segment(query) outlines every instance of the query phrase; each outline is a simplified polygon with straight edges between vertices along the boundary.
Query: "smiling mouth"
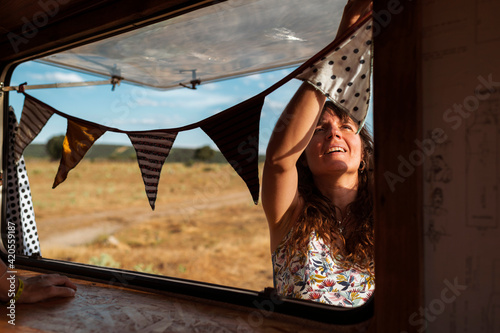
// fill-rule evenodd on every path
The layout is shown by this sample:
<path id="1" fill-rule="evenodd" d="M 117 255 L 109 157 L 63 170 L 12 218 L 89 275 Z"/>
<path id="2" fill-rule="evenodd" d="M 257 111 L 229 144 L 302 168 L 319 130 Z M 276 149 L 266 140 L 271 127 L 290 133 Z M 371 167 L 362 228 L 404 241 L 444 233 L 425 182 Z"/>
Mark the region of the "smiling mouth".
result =
<path id="1" fill-rule="evenodd" d="M 335 147 L 331 147 L 325 154 L 329 154 L 337 152 L 341 152 L 344 153 L 347 151 L 343 148 L 338 146 L 333 146 Z"/>

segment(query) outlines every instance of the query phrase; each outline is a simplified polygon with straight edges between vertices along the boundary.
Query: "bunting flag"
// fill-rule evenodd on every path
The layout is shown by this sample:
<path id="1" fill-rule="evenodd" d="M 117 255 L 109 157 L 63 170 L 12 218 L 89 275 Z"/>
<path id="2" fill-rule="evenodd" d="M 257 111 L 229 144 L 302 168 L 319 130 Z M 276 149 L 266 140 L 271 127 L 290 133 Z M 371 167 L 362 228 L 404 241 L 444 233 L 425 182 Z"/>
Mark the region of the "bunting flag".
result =
<path id="1" fill-rule="evenodd" d="M 100 136 L 106 132 L 106 128 L 98 125 L 83 121 L 83 119 L 80 124 L 77 121 L 68 119 L 67 126 L 67 132 L 63 144 L 63 150 L 59 168 L 54 181 L 53 188 L 57 187 L 61 183 L 65 180 L 70 170 L 74 168 L 80 161 L 93 144 Z"/>
<path id="2" fill-rule="evenodd" d="M 135 149 L 140 170 L 142 175 L 146 193 L 149 200 L 150 205 L 153 210 L 155 209 L 155 204 L 162 167 L 168 155 L 177 135 L 177 132 L 144 132 L 142 133 L 129 133 L 128 135 L 131 142 Z"/>
<path id="3" fill-rule="evenodd" d="M 358 123 L 360 130 L 364 124 L 368 111 L 370 96 L 371 57 L 372 41 L 372 19 L 369 19 L 355 31 L 329 53 L 313 64 L 295 78 L 307 81 L 321 91 L 339 107 L 350 114 L 353 119 Z"/>
<path id="4" fill-rule="evenodd" d="M 6 178 L 4 174 L 2 187 L 5 187 L 5 203 L 6 211 L 5 219 L 6 221 L 5 226 L 10 228 L 15 225 L 15 253 L 28 256 L 41 254 L 40 244 L 38 236 L 35 215 L 28 176 L 23 157 L 15 158 L 14 147 L 16 143 L 15 138 L 16 129 L 18 126 L 14 111 L 11 106 L 8 113 L 9 143 L 9 152 L 7 158 Z M 5 229 L 1 232 L 7 234 L 8 230 Z"/>
<path id="5" fill-rule="evenodd" d="M 200 126 L 203 131 L 212 139 L 226 159 L 238 174 L 244 181 L 250 191 L 255 204 L 257 204 L 259 195 L 258 161 L 259 129 L 261 110 L 264 102 L 265 96 L 256 96 L 211 117 L 205 120 Z"/>
<path id="6" fill-rule="evenodd" d="M 24 150 L 33 140 L 38 134 L 53 114 L 54 112 L 51 107 L 29 96 L 25 100 L 19 125 L 16 135 L 14 148 L 15 160 L 18 161 L 21 157 Z"/>

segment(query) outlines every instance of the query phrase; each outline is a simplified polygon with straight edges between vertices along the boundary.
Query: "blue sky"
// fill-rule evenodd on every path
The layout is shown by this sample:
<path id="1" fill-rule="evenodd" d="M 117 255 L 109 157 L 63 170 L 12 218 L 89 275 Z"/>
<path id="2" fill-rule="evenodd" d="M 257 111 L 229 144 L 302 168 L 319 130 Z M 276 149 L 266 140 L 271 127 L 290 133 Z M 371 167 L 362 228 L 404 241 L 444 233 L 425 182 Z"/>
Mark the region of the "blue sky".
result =
<path id="1" fill-rule="evenodd" d="M 142 130 L 174 128 L 194 123 L 226 109 L 261 92 L 290 73 L 293 69 L 280 70 L 212 83 L 202 84 L 195 90 L 184 88 L 163 91 L 122 83 L 113 92 L 110 85 L 86 87 L 56 88 L 33 90 L 27 90 L 28 93 L 62 112 L 107 126 L 127 130 Z M 35 62 L 28 62 L 17 67 L 11 81 L 13 86 L 27 81 L 28 85 L 56 83 L 102 80 L 102 78 Z M 261 116 L 259 152 L 263 154 L 275 123 L 280 114 L 300 84 L 299 80 L 292 80 L 266 97 Z M 209 145 L 216 150 L 215 144 L 201 129 L 179 132 L 173 148 L 189 147 L 194 148 Z M 33 142 L 45 144 L 53 135 L 63 135 L 66 131 L 66 119 L 54 114 Z M 95 144 L 110 144 L 131 145 L 128 136 L 120 133 L 107 132 Z M 23 95 L 11 91 L 9 100 L 14 109 L 19 120 L 24 100 Z M 371 114 L 367 122 L 371 127 Z"/>

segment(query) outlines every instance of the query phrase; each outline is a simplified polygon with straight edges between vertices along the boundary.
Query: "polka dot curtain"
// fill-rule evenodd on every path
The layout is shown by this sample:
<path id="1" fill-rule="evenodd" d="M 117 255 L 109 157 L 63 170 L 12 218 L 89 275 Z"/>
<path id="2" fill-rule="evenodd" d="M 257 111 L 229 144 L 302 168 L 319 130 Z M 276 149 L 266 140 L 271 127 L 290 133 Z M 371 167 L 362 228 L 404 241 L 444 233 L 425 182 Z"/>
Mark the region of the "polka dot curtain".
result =
<path id="1" fill-rule="evenodd" d="M 7 172 L 7 179 L 3 179 L 3 186 L 6 186 L 6 203 L 7 207 L 6 220 L 15 224 L 16 248 L 16 253 L 29 256 L 34 255 L 41 254 L 40 246 L 35 219 L 28 177 L 25 166 L 24 158 L 22 157 L 16 162 L 14 150 L 15 134 L 18 124 L 13 109 L 9 109 L 9 150 Z"/>

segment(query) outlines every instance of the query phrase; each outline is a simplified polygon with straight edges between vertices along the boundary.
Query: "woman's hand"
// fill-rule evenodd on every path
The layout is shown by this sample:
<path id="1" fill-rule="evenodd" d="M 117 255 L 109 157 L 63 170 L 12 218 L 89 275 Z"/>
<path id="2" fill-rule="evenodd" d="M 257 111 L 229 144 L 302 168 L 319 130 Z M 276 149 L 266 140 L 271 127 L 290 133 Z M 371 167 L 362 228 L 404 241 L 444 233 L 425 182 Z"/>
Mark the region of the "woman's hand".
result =
<path id="1" fill-rule="evenodd" d="M 373 5 L 372 0 L 349 0 L 345 7 L 340 25 L 337 34 L 338 37 L 343 35 L 347 30 L 361 18 L 367 14 L 372 10 Z"/>
<path id="2" fill-rule="evenodd" d="M 68 277 L 57 274 L 45 274 L 23 279 L 24 285 L 24 289 L 20 297 L 17 302 L 22 303 L 34 303 L 56 297 L 74 297 L 77 288 L 76 285 L 72 283 Z"/>

